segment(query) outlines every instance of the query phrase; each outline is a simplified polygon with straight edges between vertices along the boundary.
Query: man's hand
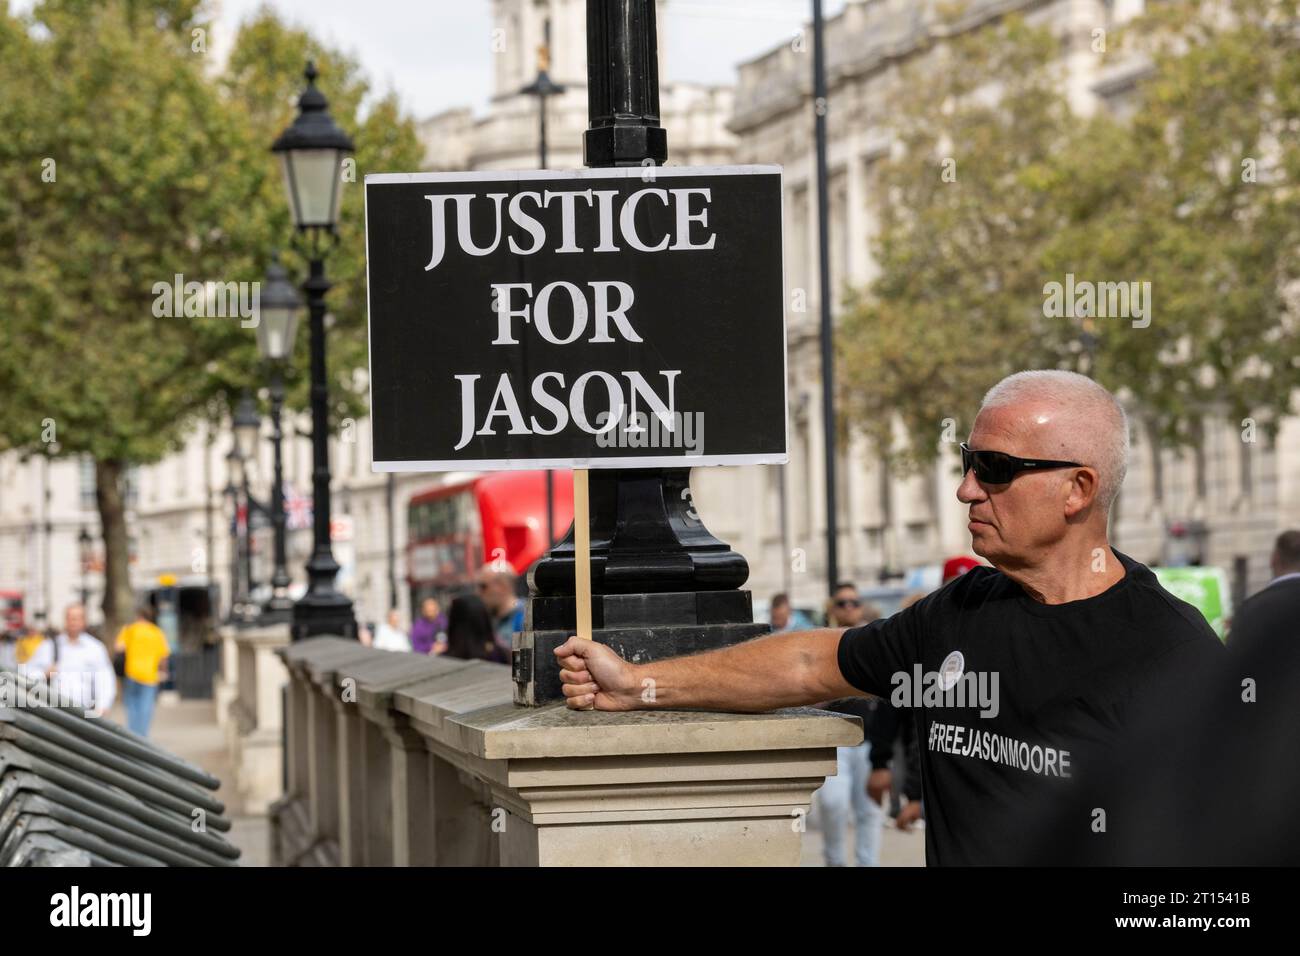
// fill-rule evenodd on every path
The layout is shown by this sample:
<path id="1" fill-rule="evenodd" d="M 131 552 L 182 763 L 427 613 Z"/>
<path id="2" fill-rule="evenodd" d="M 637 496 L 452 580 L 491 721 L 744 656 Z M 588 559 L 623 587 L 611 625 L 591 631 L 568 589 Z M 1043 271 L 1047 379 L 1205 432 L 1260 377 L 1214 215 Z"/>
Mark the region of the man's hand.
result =
<path id="1" fill-rule="evenodd" d="M 567 705 L 570 709 L 587 710 L 623 711 L 636 709 L 639 702 L 633 666 L 621 658 L 611 649 L 595 641 L 571 637 L 554 651 L 560 662 L 560 678 Z"/>
<path id="2" fill-rule="evenodd" d="M 909 831 L 913 823 L 922 818 L 922 803 L 918 800 L 913 800 L 904 804 L 895 820 L 897 828 L 903 831 Z"/>
<path id="3" fill-rule="evenodd" d="M 866 786 L 868 796 L 875 804 L 881 804 L 885 796 L 889 793 L 892 783 L 892 771 L 887 768 L 871 770 Z"/>

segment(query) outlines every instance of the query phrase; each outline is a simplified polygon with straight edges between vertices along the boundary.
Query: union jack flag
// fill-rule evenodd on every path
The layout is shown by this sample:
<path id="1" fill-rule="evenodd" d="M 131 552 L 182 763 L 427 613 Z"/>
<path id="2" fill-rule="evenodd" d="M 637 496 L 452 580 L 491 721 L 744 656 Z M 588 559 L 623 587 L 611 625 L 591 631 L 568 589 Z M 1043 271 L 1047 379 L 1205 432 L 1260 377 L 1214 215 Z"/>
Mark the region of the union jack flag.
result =
<path id="1" fill-rule="evenodd" d="M 310 497 L 299 494 L 287 481 L 283 488 L 284 502 L 287 530 L 299 530 L 312 527 L 313 518 L 312 507 L 312 501 Z"/>

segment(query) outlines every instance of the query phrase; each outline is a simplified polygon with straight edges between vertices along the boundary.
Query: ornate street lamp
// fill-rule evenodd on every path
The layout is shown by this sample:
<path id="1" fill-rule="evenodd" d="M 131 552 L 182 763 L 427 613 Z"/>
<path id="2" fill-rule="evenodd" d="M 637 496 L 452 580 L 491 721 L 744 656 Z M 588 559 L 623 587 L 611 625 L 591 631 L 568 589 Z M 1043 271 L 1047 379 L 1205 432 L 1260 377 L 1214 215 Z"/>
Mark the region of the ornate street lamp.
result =
<path id="1" fill-rule="evenodd" d="M 261 422 L 251 395 L 244 391 L 235 409 L 232 422 L 236 448 L 244 465 L 256 461 Z"/>
<path id="2" fill-rule="evenodd" d="M 293 607 L 293 640 L 324 634 L 356 638 L 357 628 L 351 600 L 334 588 L 339 567 L 330 547 L 330 497 L 328 387 L 326 363 L 325 296 L 331 286 L 324 273 L 324 251 L 336 240 L 343 162 L 354 149 L 351 139 L 335 123 L 329 113 L 327 100 L 314 84 L 318 75 L 313 63 L 308 63 L 305 73 L 307 87 L 298 100 L 299 114 L 271 148 L 280 157 L 291 211 L 301 249 L 310 261 L 310 275 L 304 286 L 309 308 L 311 357 L 310 369 L 313 461 L 313 552 L 307 563 L 308 591 Z"/>

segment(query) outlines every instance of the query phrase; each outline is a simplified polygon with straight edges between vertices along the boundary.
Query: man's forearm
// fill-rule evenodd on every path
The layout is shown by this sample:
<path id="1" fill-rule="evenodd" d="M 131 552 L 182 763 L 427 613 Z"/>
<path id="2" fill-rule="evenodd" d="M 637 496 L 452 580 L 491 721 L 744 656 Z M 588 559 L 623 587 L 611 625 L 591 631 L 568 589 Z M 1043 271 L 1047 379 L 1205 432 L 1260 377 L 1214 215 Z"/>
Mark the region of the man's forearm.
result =
<path id="1" fill-rule="evenodd" d="M 784 707 L 804 705 L 860 693 L 845 683 L 838 669 L 837 652 L 841 629 L 823 629 L 766 636 L 722 649 L 634 666 L 636 703 L 637 708 L 672 709 L 688 708 L 740 712 L 761 712 Z"/>

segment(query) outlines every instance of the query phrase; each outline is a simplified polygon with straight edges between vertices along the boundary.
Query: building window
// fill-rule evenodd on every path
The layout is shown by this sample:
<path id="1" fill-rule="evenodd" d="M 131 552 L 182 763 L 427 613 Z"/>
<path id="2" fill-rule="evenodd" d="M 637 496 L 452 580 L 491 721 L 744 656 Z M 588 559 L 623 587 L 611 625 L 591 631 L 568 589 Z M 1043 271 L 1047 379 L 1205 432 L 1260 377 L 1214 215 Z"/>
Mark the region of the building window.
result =
<path id="1" fill-rule="evenodd" d="M 1206 442 L 1210 440 L 1210 434 L 1203 419 L 1198 425 L 1197 430 L 1196 442 L 1193 448 L 1193 462 L 1194 472 L 1193 476 L 1195 495 L 1198 500 L 1203 501 L 1207 498 L 1208 479 L 1207 472 L 1208 468 L 1206 450 Z"/>
<path id="2" fill-rule="evenodd" d="M 1160 445 L 1160 440 L 1154 425 L 1148 425 L 1148 432 L 1150 436 L 1151 456 L 1151 487 L 1152 501 L 1159 506 L 1164 500 L 1164 478 L 1163 463 Z"/>
<path id="3" fill-rule="evenodd" d="M 175 453 L 174 466 L 174 497 L 179 500 L 184 498 L 187 484 L 186 468 L 188 463 L 187 458 L 188 446 L 184 445 Z"/>
<path id="4" fill-rule="evenodd" d="M 788 258 L 789 284 L 791 290 L 803 290 L 804 309 L 810 309 L 811 305 L 808 286 L 810 245 L 808 232 L 809 226 L 809 196 L 807 187 L 802 187 L 792 191 L 790 195 L 790 246 Z"/>
<path id="5" fill-rule="evenodd" d="M 80 506 L 83 511 L 97 511 L 95 460 L 89 455 L 83 455 L 79 460 L 79 482 Z"/>
<path id="6" fill-rule="evenodd" d="M 125 481 L 126 486 L 124 496 L 124 501 L 126 509 L 136 509 L 139 500 L 140 472 L 139 466 L 132 466 L 127 470 Z"/>

